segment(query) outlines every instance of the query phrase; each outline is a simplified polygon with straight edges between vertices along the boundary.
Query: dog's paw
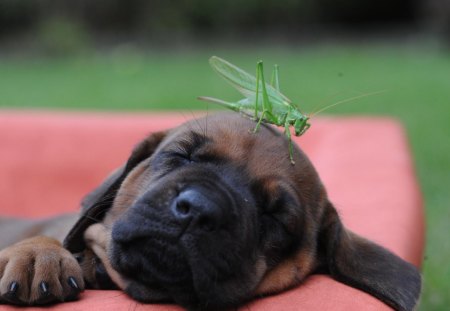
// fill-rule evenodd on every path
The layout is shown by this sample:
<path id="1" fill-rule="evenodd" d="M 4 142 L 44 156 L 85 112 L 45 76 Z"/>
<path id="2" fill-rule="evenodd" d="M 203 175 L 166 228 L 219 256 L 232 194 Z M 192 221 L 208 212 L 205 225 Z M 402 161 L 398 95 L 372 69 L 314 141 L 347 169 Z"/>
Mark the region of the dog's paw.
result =
<path id="1" fill-rule="evenodd" d="M 74 300 L 84 288 L 84 283 L 81 269 L 75 258 L 57 241 L 48 237 L 38 236 L 20 242 L 0 251 L 0 301 L 6 303 L 21 305 L 40 305 L 58 302 Z"/>

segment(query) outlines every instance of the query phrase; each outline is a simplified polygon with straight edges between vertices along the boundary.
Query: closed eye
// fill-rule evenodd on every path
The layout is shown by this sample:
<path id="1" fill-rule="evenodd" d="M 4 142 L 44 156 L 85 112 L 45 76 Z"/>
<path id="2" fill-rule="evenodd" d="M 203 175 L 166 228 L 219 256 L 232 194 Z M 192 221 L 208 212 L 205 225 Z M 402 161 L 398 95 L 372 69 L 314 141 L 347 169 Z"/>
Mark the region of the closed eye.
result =
<path id="1" fill-rule="evenodd" d="M 175 157 L 187 159 L 191 159 L 191 155 L 195 148 L 184 141 L 181 141 L 181 142 L 173 144 L 168 148 L 162 152 L 163 156 L 168 158 Z"/>
<path id="2" fill-rule="evenodd" d="M 154 159 L 153 164 L 156 170 L 161 169 L 165 171 L 174 169 L 181 166 L 192 163 L 207 162 L 213 162 L 217 157 L 205 152 L 205 147 L 210 140 L 204 135 L 194 132 L 190 132 L 185 136 L 181 137 L 175 141 L 168 145 L 166 149 L 161 151 Z"/>
<path id="3" fill-rule="evenodd" d="M 182 151 L 170 151 L 164 152 L 163 157 L 165 160 L 163 161 L 167 163 L 170 165 L 177 165 L 187 164 L 192 162 L 192 159 L 191 154 L 185 151 L 181 150 Z"/>
<path id="4" fill-rule="evenodd" d="M 161 174 L 167 173 L 172 170 L 185 165 L 191 163 L 190 155 L 183 152 L 167 150 L 168 151 L 163 151 L 159 153 L 155 156 L 151 162 L 152 170 Z"/>

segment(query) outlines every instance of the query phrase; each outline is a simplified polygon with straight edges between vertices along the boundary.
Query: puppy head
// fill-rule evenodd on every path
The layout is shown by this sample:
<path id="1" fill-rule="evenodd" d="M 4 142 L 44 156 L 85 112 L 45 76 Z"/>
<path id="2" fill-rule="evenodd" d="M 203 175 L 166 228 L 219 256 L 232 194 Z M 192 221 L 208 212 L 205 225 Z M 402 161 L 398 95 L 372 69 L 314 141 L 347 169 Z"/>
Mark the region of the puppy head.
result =
<path id="1" fill-rule="evenodd" d="M 287 141 L 281 133 L 268 126 L 262 126 L 258 133 L 252 133 L 255 123 L 235 114 L 221 114 L 189 122 L 171 131 L 150 136 L 136 148 L 126 165 L 117 171 L 98 189 L 89 196 L 84 216 L 68 236 L 65 244 L 74 251 L 80 251 L 84 246 L 80 238 L 83 231 L 98 219 L 103 218 L 106 261 L 122 278 L 121 286 L 131 297 L 144 302 L 173 301 L 190 309 L 206 309 L 215 310 L 237 305 L 255 296 L 275 293 L 295 285 L 318 268 L 329 272 L 336 278 L 373 294 L 396 307 L 414 304 L 419 289 L 417 272 L 405 262 L 379 247 L 347 233 L 342 226 L 311 163 L 297 147 L 294 151 L 295 167 L 289 161 Z M 417 285 L 412 289 L 393 289 L 400 285 L 396 278 L 385 275 L 371 276 L 371 260 L 359 262 L 359 249 L 374 256 L 383 264 L 388 263 L 396 271 L 410 275 Z"/>

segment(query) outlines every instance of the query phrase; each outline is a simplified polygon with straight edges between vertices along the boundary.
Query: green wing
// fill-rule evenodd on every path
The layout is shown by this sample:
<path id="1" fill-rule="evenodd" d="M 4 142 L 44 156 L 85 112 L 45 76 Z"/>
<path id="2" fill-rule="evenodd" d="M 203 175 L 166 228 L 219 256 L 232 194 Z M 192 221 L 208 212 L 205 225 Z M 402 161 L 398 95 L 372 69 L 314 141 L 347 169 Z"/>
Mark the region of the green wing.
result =
<path id="1" fill-rule="evenodd" d="M 256 95 L 256 78 L 243 70 L 225 60 L 216 56 L 212 56 L 209 61 L 211 66 L 214 70 L 234 87 L 242 94 L 246 97 L 250 99 L 255 99 Z M 269 99 L 272 104 L 292 105 L 292 101 L 284 95 L 269 84 L 266 83 L 266 88 Z M 260 93 L 262 88 L 260 87 Z"/>
<path id="2" fill-rule="evenodd" d="M 254 109 L 254 102 L 250 100 L 247 98 L 245 98 L 237 102 L 229 102 L 221 100 L 216 98 L 202 96 L 197 98 L 198 99 L 203 101 L 215 103 L 237 112 L 244 114 L 250 117 L 254 116 L 253 115 Z"/>
<path id="3" fill-rule="evenodd" d="M 204 101 L 210 102 L 218 104 L 235 111 L 240 112 L 240 109 L 238 104 L 236 103 L 229 102 L 215 98 L 211 97 L 201 96 L 196 99 L 198 99 Z"/>
<path id="4" fill-rule="evenodd" d="M 201 96 L 197 98 L 197 99 L 208 102 L 210 102 L 221 105 L 234 111 L 249 114 L 250 111 L 254 110 L 254 101 L 250 102 L 248 98 L 245 98 L 237 102 L 229 102 L 219 99 L 211 97 Z"/>

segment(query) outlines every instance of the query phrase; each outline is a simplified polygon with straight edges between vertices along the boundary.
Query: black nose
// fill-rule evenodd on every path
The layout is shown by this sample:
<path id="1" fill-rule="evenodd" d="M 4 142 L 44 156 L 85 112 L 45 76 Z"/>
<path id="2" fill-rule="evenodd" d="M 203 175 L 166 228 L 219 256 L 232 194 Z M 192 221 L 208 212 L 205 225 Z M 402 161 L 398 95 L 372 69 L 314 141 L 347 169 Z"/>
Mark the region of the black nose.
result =
<path id="1" fill-rule="evenodd" d="M 190 230 L 196 230 L 198 229 L 206 231 L 214 231 L 221 226 L 223 219 L 223 211 L 215 200 L 213 195 L 208 194 L 206 189 L 185 189 L 173 200 L 171 207 L 171 212 L 178 221 L 189 225 Z"/>

